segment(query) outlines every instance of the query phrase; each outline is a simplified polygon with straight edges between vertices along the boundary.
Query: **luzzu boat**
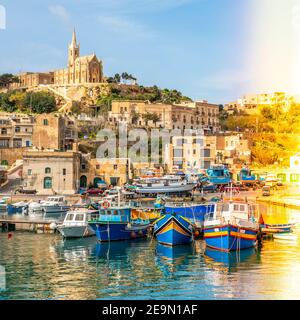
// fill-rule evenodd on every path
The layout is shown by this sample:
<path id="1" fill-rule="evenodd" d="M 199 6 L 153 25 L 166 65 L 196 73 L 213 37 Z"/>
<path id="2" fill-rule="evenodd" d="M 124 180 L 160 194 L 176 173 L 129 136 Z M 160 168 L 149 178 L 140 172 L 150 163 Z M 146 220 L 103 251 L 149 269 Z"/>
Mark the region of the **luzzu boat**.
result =
<path id="1" fill-rule="evenodd" d="M 208 247 L 227 252 L 237 250 L 251 248 L 256 246 L 257 236 L 259 229 L 259 225 L 256 221 L 254 216 L 255 212 L 254 205 L 242 199 L 229 199 L 219 204 L 213 215 L 208 215 L 204 223 L 204 237 L 206 244 Z"/>
<path id="2" fill-rule="evenodd" d="M 172 213 L 178 214 L 186 218 L 187 218 L 195 224 L 198 228 L 202 228 L 204 224 L 204 220 L 206 215 L 214 212 L 216 205 L 215 203 L 198 204 L 192 203 L 167 203 L 165 206 L 165 212 L 168 214 L 174 214 Z"/>
<path id="3" fill-rule="evenodd" d="M 99 241 L 110 241 L 127 240 L 134 239 L 146 236 L 150 225 L 149 220 L 144 220 L 140 219 L 137 221 L 133 221 L 131 218 L 131 207 L 127 206 L 114 206 L 106 208 L 101 208 L 99 211 L 99 215 L 88 222 L 96 234 Z"/>
<path id="4" fill-rule="evenodd" d="M 186 218 L 176 214 L 165 214 L 155 222 L 154 229 L 154 233 L 159 243 L 171 246 L 173 246 L 191 243 L 193 239 L 194 226 L 191 221 Z"/>
<path id="5" fill-rule="evenodd" d="M 248 167 L 245 167 L 241 169 L 239 175 L 240 182 L 248 184 L 253 184 L 257 181 L 255 176 Z"/>

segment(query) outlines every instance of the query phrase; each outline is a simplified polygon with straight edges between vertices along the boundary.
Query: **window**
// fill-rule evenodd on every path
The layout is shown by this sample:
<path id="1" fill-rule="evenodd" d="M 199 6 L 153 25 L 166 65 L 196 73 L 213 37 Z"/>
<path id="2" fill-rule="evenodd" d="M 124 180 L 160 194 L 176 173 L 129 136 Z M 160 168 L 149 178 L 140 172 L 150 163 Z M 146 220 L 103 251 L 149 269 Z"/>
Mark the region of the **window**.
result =
<path id="1" fill-rule="evenodd" d="M 66 175 L 66 169 L 64 167 L 63 171 L 63 175 Z"/>
<path id="2" fill-rule="evenodd" d="M 43 122 L 43 123 L 45 126 L 49 125 L 48 119 L 44 119 Z"/>
<path id="3" fill-rule="evenodd" d="M 47 167 L 46 169 L 45 167 L 45 174 L 50 174 L 51 172 L 51 168 Z"/>
<path id="4" fill-rule="evenodd" d="M 77 214 L 75 220 L 78 221 L 83 221 L 84 219 L 84 214 Z"/>
<path id="5" fill-rule="evenodd" d="M 240 211 L 245 211 L 245 206 L 244 205 L 240 205 Z"/>
<path id="6" fill-rule="evenodd" d="M 68 221 L 72 221 L 74 217 L 74 214 L 68 214 L 67 218 L 65 219 Z"/>
<path id="7" fill-rule="evenodd" d="M 7 129 L 6 128 L 2 128 L 1 130 L 1 134 L 4 135 L 8 134 L 7 133 Z"/>
<path id="8" fill-rule="evenodd" d="M 235 204 L 234 207 L 234 211 L 238 211 L 239 209 L 239 205 Z"/>
<path id="9" fill-rule="evenodd" d="M 86 169 L 86 165 L 84 164 L 82 164 L 81 167 L 82 170 L 85 170 Z"/>
<path id="10" fill-rule="evenodd" d="M 299 174 L 291 174 L 290 177 L 290 182 L 299 182 Z"/>
<path id="11" fill-rule="evenodd" d="M 97 171 L 98 170 L 100 169 L 100 165 L 98 163 L 96 166 Z"/>
<path id="12" fill-rule="evenodd" d="M 28 173 L 27 171 L 28 176 L 31 176 L 32 174 L 32 169 L 28 169 Z"/>
<path id="13" fill-rule="evenodd" d="M 115 164 L 114 166 L 114 170 L 117 170 L 118 169 L 118 165 Z"/>
<path id="14" fill-rule="evenodd" d="M 45 178 L 44 179 L 44 189 L 51 189 L 52 187 L 52 179 L 51 177 L 47 177 Z"/>
<path id="15" fill-rule="evenodd" d="M 18 133 L 21 131 L 20 128 L 21 127 L 15 127 L 15 132 Z"/>

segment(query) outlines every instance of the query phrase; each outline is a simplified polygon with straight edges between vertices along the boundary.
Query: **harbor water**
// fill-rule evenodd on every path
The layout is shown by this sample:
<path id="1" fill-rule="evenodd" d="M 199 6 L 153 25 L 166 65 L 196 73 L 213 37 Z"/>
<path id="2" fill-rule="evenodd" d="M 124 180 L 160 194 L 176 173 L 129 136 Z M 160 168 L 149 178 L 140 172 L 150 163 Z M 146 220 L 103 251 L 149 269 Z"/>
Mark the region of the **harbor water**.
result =
<path id="1" fill-rule="evenodd" d="M 5 277 L 5 287 L 0 288 L 0 299 L 300 299 L 300 229 L 295 228 L 295 232 L 298 236 L 298 240 L 289 242 L 284 240 L 264 239 L 261 248 L 236 252 L 228 254 L 206 249 L 204 240 L 198 240 L 192 245 L 171 248 L 160 245 L 153 239 L 97 244 L 96 238 L 91 238 L 63 241 L 59 235 L 36 234 L 24 232 L 13 232 L 11 239 L 6 232 L 0 233 L 0 265 L 3 271 L 0 277 Z M 265 207 L 261 209 L 289 216 L 300 224 L 300 211 L 278 207 Z"/>

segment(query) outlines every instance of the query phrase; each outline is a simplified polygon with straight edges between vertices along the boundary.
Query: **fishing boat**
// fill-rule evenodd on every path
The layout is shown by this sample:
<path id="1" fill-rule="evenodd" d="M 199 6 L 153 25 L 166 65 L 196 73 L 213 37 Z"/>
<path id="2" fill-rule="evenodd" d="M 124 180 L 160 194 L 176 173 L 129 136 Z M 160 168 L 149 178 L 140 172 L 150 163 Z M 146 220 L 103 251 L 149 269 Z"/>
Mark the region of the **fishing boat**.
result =
<path id="1" fill-rule="evenodd" d="M 127 206 L 112 206 L 99 209 L 99 215 L 96 217 L 92 217 L 88 222 L 96 234 L 99 241 L 109 241 L 128 240 L 143 237 L 147 235 L 150 224 L 149 220 L 140 219 L 137 221 L 132 220 L 131 215 L 131 207 Z"/>
<path id="2" fill-rule="evenodd" d="M 262 233 L 267 235 L 281 233 L 290 233 L 295 224 L 289 223 L 285 224 L 262 224 L 260 225 L 261 231 Z"/>
<path id="3" fill-rule="evenodd" d="M 273 237 L 274 239 L 286 241 L 297 241 L 298 238 L 297 235 L 289 232 L 290 233 L 282 233 L 274 234 Z"/>
<path id="4" fill-rule="evenodd" d="M 36 202 L 30 202 L 28 206 L 28 216 L 32 218 L 39 218 L 43 217 L 44 218 L 48 217 L 55 218 L 59 218 L 64 217 L 67 212 L 70 208 L 65 199 L 63 196 L 52 196 L 47 198 L 47 200 L 44 200 Z"/>
<path id="5" fill-rule="evenodd" d="M 81 238 L 85 237 L 94 236 L 95 234 L 94 230 L 89 226 L 88 221 L 91 217 L 92 214 L 96 214 L 98 212 L 94 210 L 82 209 L 77 209 L 79 210 L 68 211 L 62 224 L 57 225 L 57 229 L 65 239 L 72 238 Z"/>
<path id="6" fill-rule="evenodd" d="M 246 184 L 255 184 L 257 181 L 255 176 L 248 167 L 245 167 L 240 170 L 239 175 L 240 182 Z"/>
<path id="7" fill-rule="evenodd" d="M 204 224 L 204 238 L 207 246 L 214 249 L 228 252 L 231 251 L 250 248 L 256 246 L 257 236 L 259 229 L 259 225 L 255 219 L 255 206 L 246 200 L 231 197 L 230 199 L 226 199 L 217 205 L 217 208 L 213 214 L 206 216 Z"/>
<path id="8" fill-rule="evenodd" d="M 184 202 L 186 203 L 167 203 L 165 206 L 165 212 L 168 214 L 178 214 L 188 219 L 194 223 L 196 227 L 201 228 L 203 227 L 204 223 L 205 216 L 210 213 L 213 213 L 216 207 L 216 203 L 204 203 L 200 204 L 190 203 Z"/>
<path id="9" fill-rule="evenodd" d="M 23 201 L 12 204 L 8 204 L 7 207 L 7 211 L 8 215 L 19 214 L 26 215 L 27 213 L 29 203 L 25 201 Z"/>
<path id="10" fill-rule="evenodd" d="M 41 201 L 41 204 L 45 212 L 45 215 L 59 215 L 63 213 L 66 213 L 70 208 L 70 207 L 65 199 L 65 197 L 61 196 L 49 196 L 46 201 Z"/>
<path id="11" fill-rule="evenodd" d="M 191 221 L 184 217 L 178 214 L 175 213 L 171 214 L 165 214 L 155 222 L 154 229 L 154 233 L 159 243 L 171 246 L 181 245 L 191 243 L 193 240 L 194 226 Z"/>
<path id="12" fill-rule="evenodd" d="M 4 198 L 0 199 L 0 215 L 2 214 L 6 214 L 7 212 L 7 200 L 11 198 L 7 197 L 2 197 Z"/>
<path id="13" fill-rule="evenodd" d="M 194 182 L 189 182 L 181 177 L 179 176 L 172 175 L 170 176 L 166 176 L 158 178 L 147 178 L 142 180 L 140 179 L 134 183 L 134 191 L 139 194 L 147 195 L 164 194 L 186 194 L 191 193 L 196 185 Z"/>
<path id="14" fill-rule="evenodd" d="M 230 184 L 232 180 L 231 177 L 231 175 L 228 169 L 225 165 L 213 165 L 208 169 L 207 168 L 206 172 L 209 182 L 210 182 L 217 185 L 223 185 Z"/>

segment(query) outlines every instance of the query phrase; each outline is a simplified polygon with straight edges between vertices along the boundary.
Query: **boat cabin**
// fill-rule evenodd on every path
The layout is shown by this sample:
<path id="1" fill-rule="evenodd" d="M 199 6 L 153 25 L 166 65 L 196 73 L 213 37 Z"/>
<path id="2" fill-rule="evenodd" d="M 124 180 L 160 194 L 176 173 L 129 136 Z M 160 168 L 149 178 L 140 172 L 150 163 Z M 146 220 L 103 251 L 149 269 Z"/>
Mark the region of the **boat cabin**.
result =
<path id="1" fill-rule="evenodd" d="M 129 223 L 131 218 L 131 208 L 129 207 L 111 207 L 106 209 L 102 207 L 99 211 L 99 217 L 97 220 L 100 222 L 125 223 Z"/>
<path id="2" fill-rule="evenodd" d="M 51 196 L 47 198 L 47 202 L 60 203 L 66 203 L 65 197 L 61 196 Z"/>
<path id="3" fill-rule="evenodd" d="M 63 225 L 78 225 L 85 224 L 88 220 L 92 214 L 96 214 L 97 211 L 90 210 L 84 211 L 79 210 L 77 211 L 70 211 L 67 213 L 63 223 Z"/>

